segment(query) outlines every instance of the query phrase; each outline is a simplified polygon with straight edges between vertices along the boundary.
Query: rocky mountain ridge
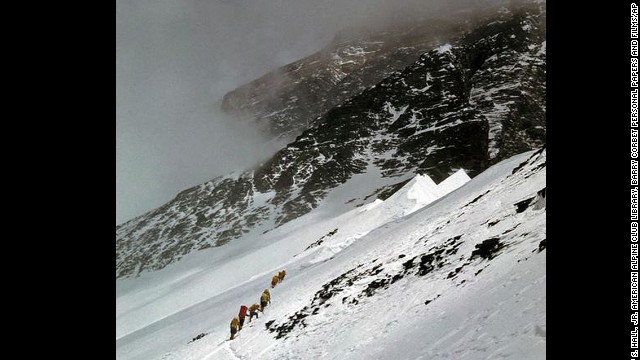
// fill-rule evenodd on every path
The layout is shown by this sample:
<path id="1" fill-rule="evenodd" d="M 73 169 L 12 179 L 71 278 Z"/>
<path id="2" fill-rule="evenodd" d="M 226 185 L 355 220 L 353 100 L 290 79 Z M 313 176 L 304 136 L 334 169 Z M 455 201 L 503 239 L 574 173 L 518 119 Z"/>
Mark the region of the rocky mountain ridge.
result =
<path id="1" fill-rule="evenodd" d="M 370 196 L 386 197 L 416 174 L 427 174 L 437 183 L 462 168 L 472 177 L 496 162 L 522 152 L 544 145 L 546 132 L 546 36 L 544 25 L 544 8 L 527 7 L 516 11 L 502 11 L 493 18 L 412 59 L 411 54 L 425 50 L 418 46 L 407 51 L 408 56 L 394 62 L 402 69 L 380 73 L 381 80 L 369 85 L 365 80 L 345 80 L 350 77 L 358 79 L 358 71 L 372 71 L 366 53 L 374 47 L 343 46 L 338 67 L 310 71 L 329 85 L 327 89 L 353 88 L 357 94 L 346 99 L 334 97 L 315 108 L 295 111 L 299 114 L 308 112 L 302 124 L 274 114 L 269 119 L 274 136 L 298 136 L 269 160 L 254 169 L 215 179 L 182 192 L 173 200 L 159 208 L 116 227 L 116 277 L 136 276 L 139 272 L 162 268 L 192 251 L 221 245 L 249 234 L 260 234 L 301 216 L 320 205 L 327 196 L 358 174 L 377 173 L 383 186 L 369 189 Z M 258 97 L 254 109 L 262 113 L 273 108 L 290 115 L 297 101 L 267 106 Z M 225 100 L 227 109 L 244 106 L 232 92 Z M 364 198 L 352 199 L 353 207 L 363 203 Z M 303 95 L 295 89 L 295 79 L 290 93 Z M 313 94 L 321 98 L 324 90 Z M 412 60 L 407 66 L 401 62 Z"/>

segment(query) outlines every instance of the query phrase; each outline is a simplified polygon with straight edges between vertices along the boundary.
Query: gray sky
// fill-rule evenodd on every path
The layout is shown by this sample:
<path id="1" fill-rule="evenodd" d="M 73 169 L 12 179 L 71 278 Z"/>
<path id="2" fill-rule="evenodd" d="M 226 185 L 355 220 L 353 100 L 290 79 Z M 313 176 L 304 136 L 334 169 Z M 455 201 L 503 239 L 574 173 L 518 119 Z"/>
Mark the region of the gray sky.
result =
<path id="1" fill-rule="evenodd" d="M 265 144 L 256 130 L 223 117 L 217 110 L 219 101 L 224 94 L 272 69 L 313 53 L 328 43 L 339 28 L 356 24 L 373 23 L 386 19 L 400 20 L 408 14 L 435 10 L 444 0 L 127 0 L 116 0 L 116 225 L 170 201 L 180 191 L 226 173 L 246 168 L 277 149 Z"/>

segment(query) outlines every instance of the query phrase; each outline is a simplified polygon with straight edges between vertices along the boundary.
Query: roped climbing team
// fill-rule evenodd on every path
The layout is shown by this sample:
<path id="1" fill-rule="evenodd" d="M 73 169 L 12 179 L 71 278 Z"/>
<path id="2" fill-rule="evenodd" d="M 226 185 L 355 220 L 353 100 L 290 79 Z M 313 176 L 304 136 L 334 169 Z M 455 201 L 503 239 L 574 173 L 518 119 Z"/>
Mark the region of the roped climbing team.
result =
<path id="1" fill-rule="evenodd" d="M 249 315 L 249 323 L 254 317 L 258 318 L 258 311 L 264 313 L 264 309 L 271 304 L 271 298 L 269 290 L 265 289 L 260 297 L 260 305 L 255 303 L 248 307 L 245 304 L 241 305 L 238 315 L 234 316 L 230 324 L 230 334 L 231 332 L 230 340 L 234 339 L 236 334 L 241 330 L 248 311 Z M 276 285 L 284 280 L 286 274 L 286 270 L 282 270 L 272 277 L 271 284 L 271 288 L 274 288 Z"/>

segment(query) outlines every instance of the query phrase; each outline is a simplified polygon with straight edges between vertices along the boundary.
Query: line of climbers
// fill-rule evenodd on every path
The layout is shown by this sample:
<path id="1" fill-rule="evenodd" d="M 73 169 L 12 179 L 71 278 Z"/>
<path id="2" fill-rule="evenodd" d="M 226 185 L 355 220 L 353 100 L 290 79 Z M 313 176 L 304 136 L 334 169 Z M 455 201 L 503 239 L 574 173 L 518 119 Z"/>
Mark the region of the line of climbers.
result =
<path id="1" fill-rule="evenodd" d="M 241 305 L 238 316 L 234 316 L 230 325 L 230 331 L 231 333 L 230 340 L 233 340 L 238 331 L 242 329 L 248 310 L 249 314 L 249 324 L 254 316 L 258 319 L 258 311 L 264 313 L 264 309 L 271 304 L 271 299 L 269 290 L 265 289 L 260 297 L 260 305 L 254 303 L 249 308 L 245 305 Z M 286 274 L 286 270 L 281 270 L 278 274 L 273 276 L 271 283 L 271 287 L 273 288 L 280 282 L 282 282 Z"/>

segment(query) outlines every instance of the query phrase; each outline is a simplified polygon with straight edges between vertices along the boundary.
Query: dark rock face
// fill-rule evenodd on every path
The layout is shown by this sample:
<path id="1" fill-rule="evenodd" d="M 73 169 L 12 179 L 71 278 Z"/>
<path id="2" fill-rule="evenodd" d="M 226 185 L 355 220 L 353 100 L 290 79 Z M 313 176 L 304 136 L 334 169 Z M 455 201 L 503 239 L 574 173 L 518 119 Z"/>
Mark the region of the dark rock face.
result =
<path id="1" fill-rule="evenodd" d="M 471 259 L 475 258 L 480 257 L 484 259 L 492 259 L 498 251 L 504 247 L 504 244 L 501 243 L 499 238 L 491 238 L 486 240 L 481 243 L 476 245 L 476 249 L 472 253 Z"/>
<path id="2" fill-rule="evenodd" d="M 452 19 L 448 20 L 431 20 L 382 31 L 353 33 L 353 30 L 340 32 L 326 48 L 308 57 L 273 71 L 225 95 L 222 105 L 224 111 L 255 122 L 273 136 L 289 142 L 303 131 L 322 122 L 326 112 L 387 77 L 395 71 L 403 69 L 414 62 L 424 53 L 434 48 L 440 39 L 446 39 L 462 33 L 467 26 L 461 20 Z"/>
<path id="3" fill-rule="evenodd" d="M 367 82 L 376 77 L 361 78 L 362 72 L 372 71 L 368 59 L 341 78 L 341 85 L 334 84 L 326 87 L 335 92 L 350 81 L 358 95 L 345 99 L 316 92 L 320 99 L 329 99 L 316 109 L 298 110 L 324 114 L 305 123 L 310 126 L 262 166 L 240 174 L 218 178 L 180 193 L 175 199 L 161 207 L 116 228 L 116 277 L 131 276 L 145 270 L 160 269 L 191 251 L 222 245 L 251 231 L 267 231 L 305 214 L 318 206 L 328 193 L 354 176 L 375 167 L 388 182 L 386 187 L 370 190 L 379 194 L 417 173 L 428 174 L 437 183 L 462 167 L 472 177 L 497 161 L 545 144 L 545 65 L 545 31 L 540 21 L 544 13 L 534 8 L 505 12 L 443 45 L 424 52 L 416 59 L 402 56 L 386 48 L 385 56 L 399 57 L 394 62 L 403 69 L 388 74 L 380 69 L 380 80 L 369 87 Z M 286 121 L 276 121 L 273 126 L 275 135 L 298 133 L 304 126 Z M 226 100 L 229 106 L 242 106 L 242 96 L 231 93 Z M 333 69 L 312 69 L 306 78 L 321 77 Z M 296 93 L 296 87 L 286 88 L 287 83 L 276 88 Z M 283 110 L 295 104 L 279 104 Z M 393 61 L 380 55 L 378 61 Z"/>

